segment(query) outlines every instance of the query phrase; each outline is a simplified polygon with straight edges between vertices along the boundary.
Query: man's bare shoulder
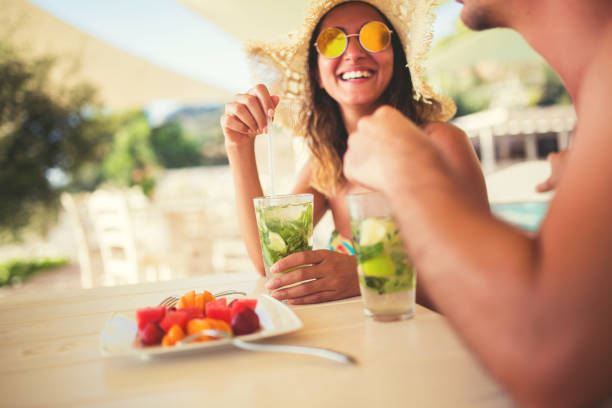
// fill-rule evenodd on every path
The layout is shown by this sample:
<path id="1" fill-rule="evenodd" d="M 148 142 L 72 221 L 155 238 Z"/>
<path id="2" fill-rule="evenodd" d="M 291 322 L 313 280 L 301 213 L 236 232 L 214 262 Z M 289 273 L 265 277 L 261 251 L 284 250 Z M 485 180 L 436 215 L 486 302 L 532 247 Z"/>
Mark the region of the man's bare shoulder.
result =
<path id="1" fill-rule="evenodd" d="M 609 105 L 612 98 L 612 58 L 612 21 L 603 33 L 599 47 L 590 65 L 584 75 L 579 95 L 579 116 L 586 110 L 591 111 L 598 108 Z"/>

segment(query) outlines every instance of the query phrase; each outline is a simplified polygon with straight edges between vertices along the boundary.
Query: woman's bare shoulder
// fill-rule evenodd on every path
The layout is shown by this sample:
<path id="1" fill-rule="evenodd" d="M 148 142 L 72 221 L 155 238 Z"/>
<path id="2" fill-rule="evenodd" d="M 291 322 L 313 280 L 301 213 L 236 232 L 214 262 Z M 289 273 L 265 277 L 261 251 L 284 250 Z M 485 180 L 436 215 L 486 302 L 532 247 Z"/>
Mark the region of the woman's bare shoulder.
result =
<path id="1" fill-rule="evenodd" d="M 448 134 L 456 136 L 465 136 L 465 132 L 458 127 L 448 122 L 435 121 L 425 123 L 422 127 L 425 132 L 430 135 L 433 136 L 440 134 Z"/>

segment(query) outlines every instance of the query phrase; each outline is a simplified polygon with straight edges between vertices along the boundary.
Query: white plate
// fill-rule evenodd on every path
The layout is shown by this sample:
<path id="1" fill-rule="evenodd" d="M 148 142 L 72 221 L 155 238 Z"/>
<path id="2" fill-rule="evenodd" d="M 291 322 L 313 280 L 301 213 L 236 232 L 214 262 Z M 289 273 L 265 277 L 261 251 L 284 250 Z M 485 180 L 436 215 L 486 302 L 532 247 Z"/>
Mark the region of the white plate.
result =
<path id="1" fill-rule="evenodd" d="M 135 320 L 135 314 L 130 315 L 113 314 L 110 319 L 106 322 L 100 338 L 101 353 L 106 356 L 116 356 L 129 355 L 147 358 L 156 356 L 169 355 L 185 352 L 202 351 L 209 351 L 230 346 L 230 339 L 223 339 L 179 345 L 171 347 L 154 346 L 144 347 L 135 342 L 135 337 L 137 333 L 137 324 Z M 292 332 L 301 328 L 303 324 L 293 311 L 284 304 L 267 295 L 259 295 L 255 312 L 259 318 L 262 329 L 254 334 L 239 336 L 241 340 L 248 341 L 261 339 L 280 335 Z"/>

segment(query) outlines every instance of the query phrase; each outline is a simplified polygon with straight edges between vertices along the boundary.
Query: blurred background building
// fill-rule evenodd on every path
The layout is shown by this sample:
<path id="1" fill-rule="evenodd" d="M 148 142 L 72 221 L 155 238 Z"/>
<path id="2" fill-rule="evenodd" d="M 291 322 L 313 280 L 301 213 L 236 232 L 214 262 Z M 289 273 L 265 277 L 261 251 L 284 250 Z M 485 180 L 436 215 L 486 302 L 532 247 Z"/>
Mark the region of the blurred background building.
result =
<path id="1" fill-rule="evenodd" d="M 0 161 L 0 287 L 0 296 L 43 287 L 67 288 L 122 284 L 145 280 L 173 279 L 195 274 L 222 273 L 252 269 L 239 235 L 232 183 L 219 122 L 225 103 L 251 86 L 240 42 L 249 39 L 274 39 L 301 25 L 308 1 L 188 0 L 91 0 L 0 0 Z M 438 91 L 453 97 L 459 108 L 453 122 L 468 133 L 481 160 L 495 212 L 527 230 L 536 230 L 552 195 L 534 193 L 535 184 L 547 177 L 546 155 L 569 145 L 575 120 L 574 110 L 559 77 L 518 35 L 506 29 L 472 33 L 457 20 L 461 5 L 447 0 L 438 7 L 434 43 L 429 60 L 428 79 Z M 279 128 L 273 128 L 277 191 L 289 191 L 298 167 L 308 155 L 303 146 Z M 267 191 L 267 153 L 264 138 L 259 138 L 256 148 L 261 181 Z M 315 248 L 324 246 L 333 227 L 329 214 L 315 231 Z"/>

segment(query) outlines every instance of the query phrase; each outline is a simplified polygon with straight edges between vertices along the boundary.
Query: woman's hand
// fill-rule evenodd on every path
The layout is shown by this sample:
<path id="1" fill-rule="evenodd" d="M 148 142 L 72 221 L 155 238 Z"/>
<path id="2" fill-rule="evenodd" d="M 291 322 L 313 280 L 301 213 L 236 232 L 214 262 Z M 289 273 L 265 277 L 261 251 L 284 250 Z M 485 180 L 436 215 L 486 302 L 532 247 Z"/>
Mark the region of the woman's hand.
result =
<path id="1" fill-rule="evenodd" d="M 271 267 L 271 273 L 276 273 L 293 268 L 298 268 L 275 276 L 267 282 L 266 288 L 274 291 L 270 294 L 278 300 L 287 300 L 291 304 L 308 304 L 340 299 L 359 295 L 359 285 L 358 281 L 356 257 L 328 250 L 315 250 L 296 253 L 283 258 Z M 312 280 L 287 289 L 276 289 L 284 286 L 294 284 L 306 280 Z"/>
<path id="2" fill-rule="evenodd" d="M 275 108 L 279 101 L 279 97 L 270 95 L 265 85 L 260 84 L 249 90 L 246 94 L 237 94 L 232 102 L 225 105 L 225 113 L 221 118 L 221 124 L 226 141 L 226 143 L 237 145 L 253 139 L 256 135 L 267 132 L 268 119 L 273 117 Z"/>

